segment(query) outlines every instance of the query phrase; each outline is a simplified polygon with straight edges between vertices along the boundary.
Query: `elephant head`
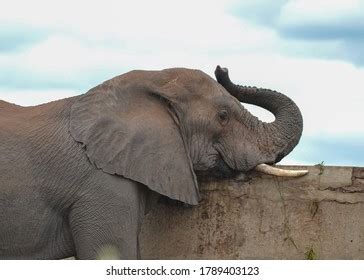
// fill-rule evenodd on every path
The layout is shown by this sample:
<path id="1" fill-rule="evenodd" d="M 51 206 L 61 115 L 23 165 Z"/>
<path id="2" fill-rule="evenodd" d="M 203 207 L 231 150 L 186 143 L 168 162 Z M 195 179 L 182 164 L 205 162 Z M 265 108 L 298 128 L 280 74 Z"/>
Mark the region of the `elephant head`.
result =
<path id="1" fill-rule="evenodd" d="M 133 71 L 107 81 L 81 96 L 71 108 L 70 132 L 75 140 L 82 143 L 89 159 L 95 166 L 110 174 L 116 174 L 141 183 L 153 190 L 174 199 L 191 204 L 197 204 L 199 200 L 198 186 L 195 173 L 203 172 L 219 174 L 227 177 L 256 168 L 265 169 L 265 165 L 277 162 L 290 152 L 298 142 L 302 132 L 302 117 L 298 108 L 289 98 L 279 93 L 268 90 L 236 86 L 229 79 L 227 70 L 217 67 L 215 74 L 218 82 L 199 70 L 177 68 L 158 71 Z M 277 119 L 272 123 L 264 123 L 248 112 L 239 102 L 254 104 L 270 110 Z"/>

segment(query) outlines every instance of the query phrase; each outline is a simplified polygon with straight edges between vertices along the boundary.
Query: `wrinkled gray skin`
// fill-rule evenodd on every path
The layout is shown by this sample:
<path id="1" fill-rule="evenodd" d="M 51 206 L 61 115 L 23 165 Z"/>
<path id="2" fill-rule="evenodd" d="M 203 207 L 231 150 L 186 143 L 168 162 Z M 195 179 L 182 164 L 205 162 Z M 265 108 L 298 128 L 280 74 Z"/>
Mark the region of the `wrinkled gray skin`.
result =
<path id="1" fill-rule="evenodd" d="M 122 259 L 138 259 L 138 232 L 148 204 L 157 193 L 193 205 L 198 204 L 199 196 L 196 173 L 228 177 L 250 170 L 260 163 L 275 163 L 291 151 L 298 142 L 302 131 L 302 117 L 296 105 L 284 95 L 269 90 L 237 86 L 230 82 L 226 69 L 217 68 L 215 73 L 219 83 L 200 71 L 187 69 L 169 69 L 161 71 L 133 71 L 105 82 L 83 95 L 32 107 L 20 107 L 0 100 L 0 258 L 23 259 L 55 259 L 75 256 L 80 259 L 93 259 L 110 245 L 117 250 Z M 275 113 L 276 119 L 273 123 L 263 123 L 244 109 L 239 101 L 258 105 Z"/>

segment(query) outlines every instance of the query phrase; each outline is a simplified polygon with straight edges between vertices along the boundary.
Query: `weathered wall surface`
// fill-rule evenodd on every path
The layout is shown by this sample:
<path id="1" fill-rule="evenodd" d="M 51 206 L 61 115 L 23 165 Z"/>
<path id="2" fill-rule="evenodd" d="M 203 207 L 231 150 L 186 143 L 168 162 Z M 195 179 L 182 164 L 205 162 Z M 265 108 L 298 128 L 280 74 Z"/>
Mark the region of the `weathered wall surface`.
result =
<path id="1" fill-rule="evenodd" d="M 159 204 L 147 215 L 140 238 L 143 259 L 303 259 L 307 258 L 330 259 L 364 259 L 364 168 L 336 167 L 326 167 L 314 166 L 309 168 L 310 174 L 300 178 L 280 178 L 254 173 L 248 175 L 245 182 L 230 181 L 206 182 L 201 185 L 202 200 L 199 206 L 187 208 L 180 205 Z"/>

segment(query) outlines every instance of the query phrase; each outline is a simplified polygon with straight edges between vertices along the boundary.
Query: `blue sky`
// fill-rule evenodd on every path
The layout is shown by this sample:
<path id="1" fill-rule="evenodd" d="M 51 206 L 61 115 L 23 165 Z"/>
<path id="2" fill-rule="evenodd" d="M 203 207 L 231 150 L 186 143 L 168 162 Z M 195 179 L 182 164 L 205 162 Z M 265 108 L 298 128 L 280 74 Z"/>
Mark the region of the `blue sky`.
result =
<path id="1" fill-rule="evenodd" d="M 289 95 L 302 110 L 304 121 L 304 131 L 302 139 L 294 151 L 281 162 L 288 164 L 315 164 L 323 161 L 329 165 L 347 165 L 364 166 L 364 51 L 364 0 L 277 0 L 273 1 L 259 0 L 198 1 L 194 0 L 174 1 L 155 0 L 151 1 L 134 0 L 130 1 L 23 1 L 13 0 L 2 3 L 0 13 L 0 99 L 23 105 L 33 105 L 83 93 L 100 82 L 133 69 L 160 69 L 174 67 L 199 68 L 212 76 L 217 63 L 229 68 L 231 77 L 237 83 L 274 89 Z M 268 121 L 273 119 L 270 114 L 253 106 L 246 106 L 262 119 Z"/>

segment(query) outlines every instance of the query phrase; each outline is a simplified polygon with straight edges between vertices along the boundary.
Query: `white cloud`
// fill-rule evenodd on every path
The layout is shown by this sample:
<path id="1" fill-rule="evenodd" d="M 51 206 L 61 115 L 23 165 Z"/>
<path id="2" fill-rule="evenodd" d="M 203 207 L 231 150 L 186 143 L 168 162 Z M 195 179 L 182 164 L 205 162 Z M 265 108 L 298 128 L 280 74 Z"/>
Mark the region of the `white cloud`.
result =
<path id="1" fill-rule="evenodd" d="M 45 90 L 37 89 L 39 90 L 14 90 L 10 91 L 6 89 L 0 88 L 0 99 L 6 100 L 8 102 L 23 106 L 32 106 L 45 103 L 56 100 L 74 96 L 84 93 L 76 90 L 61 90 L 57 89 Z"/>
<path id="2" fill-rule="evenodd" d="M 191 48 L 208 51 L 221 50 L 240 50 L 246 48 L 253 49 L 260 45 L 264 45 L 273 33 L 267 29 L 257 34 L 256 28 L 248 24 L 243 24 L 237 19 L 225 12 L 226 7 L 231 1 L 196 1 L 192 0 L 178 1 L 167 1 L 163 0 L 145 1 L 140 0 L 128 1 L 71 1 L 67 0 L 59 2 L 39 1 L 23 2 L 14 0 L 5 5 L 0 11 L 1 21 L 8 21 L 46 28 L 50 31 L 54 31 L 62 35 L 72 35 L 81 40 L 95 44 L 102 43 L 104 47 L 108 46 L 131 51 L 141 51 L 155 50 L 164 51 L 172 48 L 187 51 Z"/>
<path id="3" fill-rule="evenodd" d="M 356 20 L 363 16 L 364 1 L 360 0 L 321 0 L 290 0 L 282 8 L 279 17 L 279 21 L 280 21 L 287 25 L 296 23 L 301 21 L 312 24 L 312 22 L 320 23 L 321 22 L 329 22 L 345 20 Z"/>
<path id="4" fill-rule="evenodd" d="M 182 66 L 199 68 L 225 53 L 245 53 L 264 52 L 275 44 L 276 37 L 274 33 L 265 28 L 260 28 L 258 33 L 256 27 L 244 23 L 225 12 L 225 5 L 231 1 L 165 1 L 161 0 L 151 1 L 104 1 L 100 2 L 70 1 L 54 2 L 44 1 L 20 2 L 15 0 L 10 2 L 0 10 L 1 21 L 34 28 L 47 29 L 49 33 L 46 38 L 19 52 L 6 53 L 0 54 L 0 73 L 4 72 L 2 81 L 10 75 L 13 84 L 27 76 L 31 76 L 40 81 L 44 78 L 45 84 L 59 84 L 64 80 L 66 85 L 87 84 L 99 76 L 103 79 L 108 78 L 103 74 L 114 75 L 134 68 L 151 69 L 165 68 L 173 66 Z M 24 75 L 12 75 L 9 71 L 13 69 Z M 20 81 L 19 85 L 28 85 L 33 84 Z"/>

